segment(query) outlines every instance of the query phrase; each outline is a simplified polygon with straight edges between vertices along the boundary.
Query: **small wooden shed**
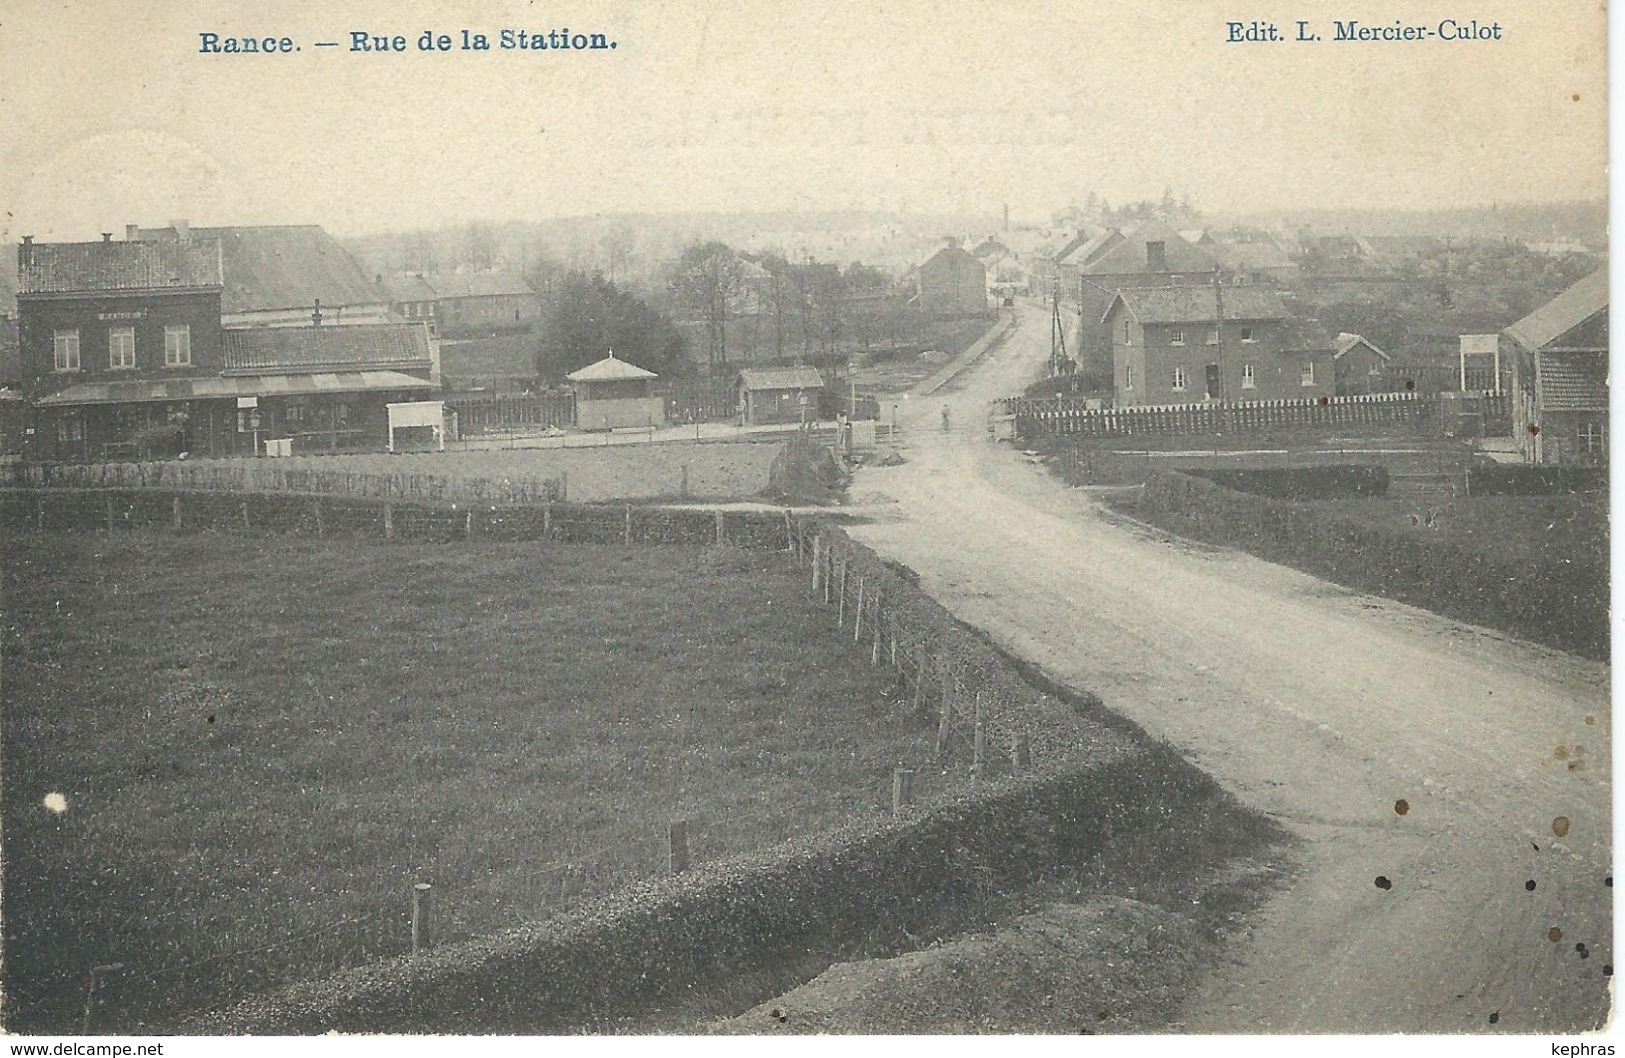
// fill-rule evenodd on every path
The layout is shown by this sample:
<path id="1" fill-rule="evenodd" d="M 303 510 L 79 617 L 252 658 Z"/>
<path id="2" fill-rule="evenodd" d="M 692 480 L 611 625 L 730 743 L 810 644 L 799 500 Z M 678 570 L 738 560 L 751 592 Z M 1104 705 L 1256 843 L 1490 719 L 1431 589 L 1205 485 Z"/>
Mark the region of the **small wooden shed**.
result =
<path id="1" fill-rule="evenodd" d="M 649 427 L 665 424 L 665 401 L 653 388 L 657 375 L 628 362 L 617 359 L 612 349 L 606 358 L 567 375 L 575 395 L 576 425 L 583 430 L 608 430 L 631 427 Z"/>
<path id="2" fill-rule="evenodd" d="M 822 376 L 815 368 L 803 366 L 741 370 L 737 382 L 739 407 L 744 424 L 797 423 L 818 420 L 819 398 L 824 388 Z"/>

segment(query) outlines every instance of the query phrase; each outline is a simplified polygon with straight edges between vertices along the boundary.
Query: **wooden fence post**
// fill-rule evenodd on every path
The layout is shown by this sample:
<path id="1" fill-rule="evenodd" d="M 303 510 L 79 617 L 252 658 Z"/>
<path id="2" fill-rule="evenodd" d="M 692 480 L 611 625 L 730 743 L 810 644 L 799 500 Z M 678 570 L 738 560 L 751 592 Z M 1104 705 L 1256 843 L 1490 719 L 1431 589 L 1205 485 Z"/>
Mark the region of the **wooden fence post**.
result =
<path id="1" fill-rule="evenodd" d="M 720 510 L 714 511 L 715 523 L 715 543 L 717 547 L 722 547 L 725 541 L 724 512 Z"/>
<path id="2" fill-rule="evenodd" d="M 383 504 L 383 521 L 384 535 L 386 540 L 394 540 L 395 532 L 393 514 L 393 507 L 391 503 L 387 502 Z"/>
<path id="3" fill-rule="evenodd" d="M 843 554 L 840 565 L 840 573 L 838 591 L 837 622 L 838 628 L 843 628 L 846 602 L 846 586 L 848 570 L 846 557 Z"/>
<path id="4" fill-rule="evenodd" d="M 173 530 L 178 531 L 182 528 L 182 500 L 178 494 L 172 498 L 172 526 Z"/>
<path id="5" fill-rule="evenodd" d="M 926 657 L 923 645 L 915 645 L 916 675 L 914 690 L 914 712 L 918 715 L 923 709 L 924 703 L 926 672 Z"/>
<path id="6" fill-rule="evenodd" d="M 895 767 L 893 775 L 892 800 L 892 811 L 894 816 L 900 815 L 902 811 L 912 800 L 912 781 L 914 773 L 912 769 L 901 767 Z"/>
<path id="7" fill-rule="evenodd" d="M 624 520 L 623 541 L 624 546 L 630 547 L 632 543 L 632 509 L 630 503 L 625 506 Z"/>
<path id="8" fill-rule="evenodd" d="M 411 951 L 415 955 L 428 950 L 431 945 L 430 912 L 430 895 L 432 887 L 429 883 L 420 882 L 413 886 L 411 910 Z"/>
<path id="9" fill-rule="evenodd" d="M 687 836 L 687 822 L 682 820 L 674 820 L 669 823 L 668 840 L 669 866 L 672 874 L 680 873 L 689 867 L 689 854 Z"/>
<path id="10" fill-rule="evenodd" d="M 820 588 L 823 555 L 822 548 L 822 536 L 814 536 L 813 541 L 812 564 L 812 591 L 816 594 Z"/>
<path id="11" fill-rule="evenodd" d="M 783 511 L 786 536 L 786 552 L 796 552 L 796 541 L 794 533 L 790 511 L 786 509 Z"/>
<path id="12" fill-rule="evenodd" d="M 863 575 L 860 571 L 857 575 L 857 598 L 854 613 L 855 617 L 853 635 L 853 643 L 861 642 L 861 634 L 863 623 L 863 615 L 865 595 L 865 584 Z"/>
<path id="13" fill-rule="evenodd" d="M 985 741 L 983 721 L 983 702 L 981 692 L 977 692 L 974 697 L 973 728 L 973 744 L 972 775 L 979 778 L 984 776 L 986 768 L 985 753 Z"/>
<path id="14" fill-rule="evenodd" d="M 568 471 L 561 471 L 559 479 L 558 499 L 562 502 L 568 502 Z"/>
<path id="15" fill-rule="evenodd" d="M 471 507 L 465 512 L 464 527 L 464 531 L 465 539 L 471 539 L 476 535 L 475 514 L 475 508 Z"/>
<path id="16" fill-rule="evenodd" d="M 872 666 L 878 666 L 880 659 L 881 635 L 881 628 L 884 612 L 880 593 L 876 592 L 873 597 L 874 617 L 871 622 L 873 639 L 870 660 Z"/>
<path id="17" fill-rule="evenodd" d="M 945 754 L 951 721 L 954 676 L 945 659 L 942 664 L 941 684 L 942 688 L 942 698 L 938 732 L 936 740 L 936 754 L 939 759 Z"/>

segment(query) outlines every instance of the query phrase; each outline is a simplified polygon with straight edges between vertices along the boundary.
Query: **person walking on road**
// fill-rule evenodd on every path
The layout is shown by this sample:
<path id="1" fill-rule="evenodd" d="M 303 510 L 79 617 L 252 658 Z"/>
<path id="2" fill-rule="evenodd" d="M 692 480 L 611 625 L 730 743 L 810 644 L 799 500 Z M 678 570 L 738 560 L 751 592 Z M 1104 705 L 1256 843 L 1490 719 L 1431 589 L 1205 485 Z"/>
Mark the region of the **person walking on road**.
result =
<path id="1" fill-rule="evenodd" d="M 950 429 L 950 411 L 949 406 L 945 404 L 942 408 L 941 414 L 942 422 L 942 431 L 947 433 Z"/>

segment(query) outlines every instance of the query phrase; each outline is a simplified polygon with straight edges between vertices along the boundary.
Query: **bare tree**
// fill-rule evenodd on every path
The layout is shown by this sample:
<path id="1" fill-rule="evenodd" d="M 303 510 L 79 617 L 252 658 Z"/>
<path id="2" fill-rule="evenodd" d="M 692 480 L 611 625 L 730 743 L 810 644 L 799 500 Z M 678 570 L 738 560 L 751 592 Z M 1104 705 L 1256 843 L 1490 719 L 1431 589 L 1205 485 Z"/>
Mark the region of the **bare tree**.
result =
<path id="1" fill-rule="evenodd" d="M 692 244 L 684 250 L 677 263 L 671 283 L 673 302 L 706 324 L 708 363 L 714 366 L 728 363 L 726 323 L 732 318 L 743 288 L 743 269 L 737 254 L 723 243 L 713 241 Z"/>

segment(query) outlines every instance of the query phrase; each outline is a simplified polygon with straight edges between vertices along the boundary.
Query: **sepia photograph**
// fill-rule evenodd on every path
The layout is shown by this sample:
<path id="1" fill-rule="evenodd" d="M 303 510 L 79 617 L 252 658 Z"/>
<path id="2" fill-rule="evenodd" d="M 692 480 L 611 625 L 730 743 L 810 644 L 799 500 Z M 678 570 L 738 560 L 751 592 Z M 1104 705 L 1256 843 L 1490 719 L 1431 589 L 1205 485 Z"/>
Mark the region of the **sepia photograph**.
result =
<path id="1" fill-rule="evenodd" d="M 809 1037 L 1119 1037 L 1178 1051 L 1248 1038 L 1384 1037 L 1361 1049 L 1517 1036 L 1528 1054 L 1613 1055 L 1608 30 L 1603 0 L 1356 1 L 804 0 L 334 0 L 19 0 L 0 9 L 0 1024 L 15 1054 L 165 1056 L 300 1036 L 335 1053 L 383 1054 L 434 1037 L 482 1050 L 521 1037 L 681 1037 L 683 1046 L 795 1048 Z"/>

